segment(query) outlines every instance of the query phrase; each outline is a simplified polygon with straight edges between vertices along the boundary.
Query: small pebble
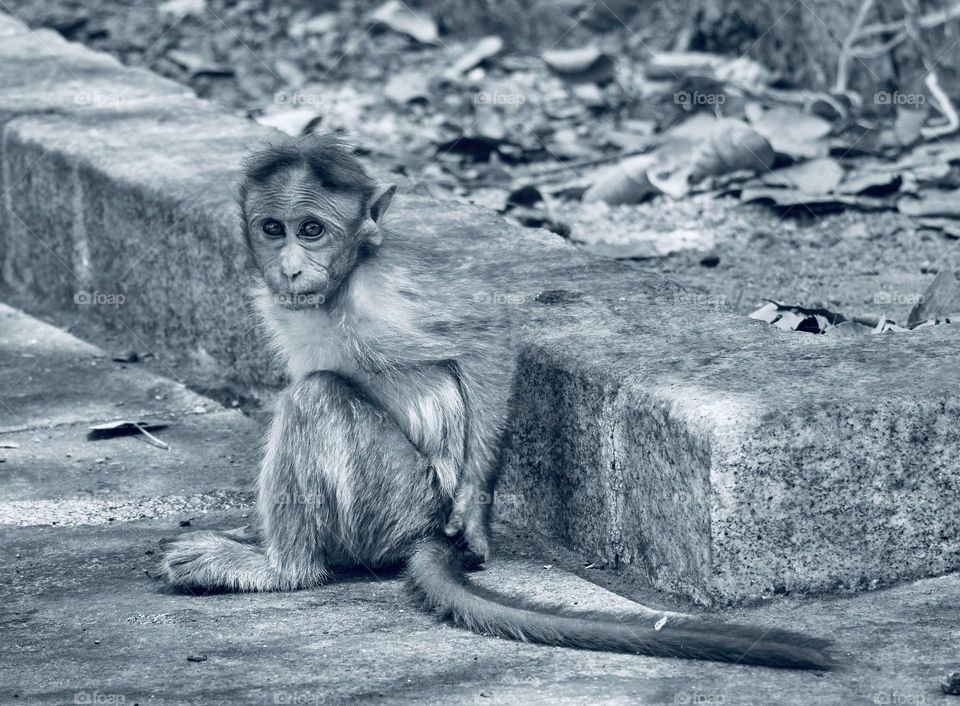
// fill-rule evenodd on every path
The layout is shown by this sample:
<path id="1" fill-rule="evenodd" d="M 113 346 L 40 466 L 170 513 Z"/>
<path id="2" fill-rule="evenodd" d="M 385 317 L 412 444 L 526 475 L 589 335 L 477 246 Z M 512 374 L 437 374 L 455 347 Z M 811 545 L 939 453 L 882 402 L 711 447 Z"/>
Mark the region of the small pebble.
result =
<path id="1" fill-rule="evenodd" d="M 191 655 L 187 657 L 187 661 L 194 662 L 204 662 L 208 659 L 206 655 Z"/>
<path id="2" fill-rule="evenodd" d="M 191 521 L 189 520 L 183 520 L 179 522 L 179 526 L 182 527 L 187 527 L 191 526 Z"/>

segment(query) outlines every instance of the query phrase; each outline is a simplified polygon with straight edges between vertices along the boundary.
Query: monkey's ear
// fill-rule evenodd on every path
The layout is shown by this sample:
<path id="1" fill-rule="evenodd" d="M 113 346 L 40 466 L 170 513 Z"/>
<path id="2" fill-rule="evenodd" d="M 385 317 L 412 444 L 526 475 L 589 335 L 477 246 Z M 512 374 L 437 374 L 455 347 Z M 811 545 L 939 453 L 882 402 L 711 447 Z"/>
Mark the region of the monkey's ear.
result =
<path id="1" fill-rule="evenodd" d="M 397 184 L 378 184 L 374 193 L 369 200 L 368 213 L 370 219 L 379 226 L 385 213 L 389 207 L 393 196 L 397 189 Z"/>

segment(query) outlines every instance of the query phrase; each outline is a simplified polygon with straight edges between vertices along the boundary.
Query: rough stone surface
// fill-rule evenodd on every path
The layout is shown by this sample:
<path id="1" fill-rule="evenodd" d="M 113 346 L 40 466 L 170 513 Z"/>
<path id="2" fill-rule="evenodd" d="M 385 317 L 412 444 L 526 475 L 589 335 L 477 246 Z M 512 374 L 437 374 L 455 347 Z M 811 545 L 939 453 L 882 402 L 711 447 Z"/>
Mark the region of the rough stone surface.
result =
<path id="1" fill-rule="evenodd" d="M 184 385 L 155 375 L 143 375 L 126 365 L 113 362 L 104 352 L 53 327 L 26 316 L 0 303 L 0 389 L 4 390 L 0 403 L 0 433 L 70 423 L 95 424 L 114 420 L 164 416 L 170 413 L 206 411 L 208 400 L 187 389 Z"/>
<path id="2" fill-rule="evenodd" d="M 850 590 L 960 568 L 960 519 L 952 505 L 958 489 L 959 435 L 954 420 L 959 372 L 952 362 L 960 333 L 953 327 L 865 340 L 829 340 L 785 332 L 693 302 L 677 284 L 621 264 L 589 258 L 550 234 L 512 228 L 491 212 L 408 196 L 399 198 L 392 221 L 478 271 L 490 285 L 476 296 L 497 297 L 517 321 L 520 360 L 513 431 L 500 497 L 501 516 L 528 524 L 607 564 L 631 568 L 657 586 L 704 602 L 749 600 L 776 593 Z M 150 350 L 195 364 L 211 364 L 235 382 L 257 385 L 280 380 L 256 341 L 241 290 L 245 260 L 230 191 L 245 147 L 274 133 L 237 118 L 219 115 L 169 82 L 129 72 L 110 60 L 39 32 L 0 42 L 0 225 L 4 283 L 30 309 L 84 307 L 116 330 L 129 331 Z M 83 106 L 75 99 L 89 80 L 114 98 Z M 49 89 L 43 96 L 24 88 L 43 76 Z M 126 101 L 127 94 L 147 99 L 155 84 L 160 101 Z M 75 304 L 79 292 L 93 303 Z"/>
<path id="3" fill-rule="evenodd" d="M 957 669 L 956 638 L 960 584 L 957 576 L 933 579 L 849 599 L 801 603 L 789 598 L 761 609 L 731 613 L 730 618 L 779 625 L 834 637 L 844 668 L 829 674 L 785 672 L 768 669 L 583 652 L 512 643 L 441 625 L 415 608 L 396 577 L 362 575 L 317 589 L 285 594 L 190 596 L 171 593 L 146 573 L 154 569 L 158 539 L 182 532 L 173 518 L 120 525 L 64 529 L 41 527 L 7 530 L 0 537 L 0 552 L 9 559 L 0 566 L 0 617 L 4 625 L 0 701 L 29 704 L 73 703 L 77 694 L 123 695 L 127 704 L 349 703 L 604 704 L 814 704 L 954 703 L 936 687 L 942 676 Z M 580 607 L 629 611 L 625 600 L 523 553 L 531 547 L 500 534 L 498 559 L 473 578 L 489 588 Z M 233 527 L 246 521 L 240 515 L 210 515 L 193 521 L 194 527 Z"/>
<path id="4" fill-rule="evenodd" d="M 232 410 L 176 416 L 177 425 L 159 433 L 171 448 L 164 452 L 134 437 L 92 442 L 83 438 L 84 425 L 66 424 L 0 434 L 0 442 L 18 441 L 19 448 L 0 448 L 0 620 L 0 703 L 281 704 L 397 703 L 556 704 L 833 704 L 952 703 L 936 686 L 945 674 L 957 670 L 956 627 L 960 622 L 960 577 L 952 575 L 836 601 L 776 600 L 763 607 L 721 612 L 717 617 L 789 628 L 836 639 L 834 653 L 843 668 L 829 674 L 788 672 L 739 666 L 583 652 L 508 642 L 445 626 L 417 610 L 395 574 L 358 572 L 316 589 L 292 593 L 192 596 L 172 592 L 154 578 L 160 539 L 197 529 L 227 529 L 250 523 L 252 509 L 241 499 L 255 472 L 257 425 Z M 574 608 L 624 612 L 645 611 L 623 595 L 662 609 L 689 609 L 651 596 L 649 588 L 583 560 L 510 525 L 501 525 L 495 538 L 496 556 L 472 578 L 489 589 Z M 34 353 L 57 355 L 67 346 L 88 351 L 90 347 L 63 333 L 45 336 Z M 0 338 L 0 369 L 19 365 L 14 342 Z M 53 405 L 61 380 L 49 376 L 44 380 Z M 114 516 L 136 502 L 150 513 Z M 17 502 L 31 515 L 16 517 L 7 512 Z M 95 374 L 106 382 L 114 372 L 101 366 Z M 155 376 L 133 365 L 130 369 L 149 381 Z M 618 594 L 596 584 L 616 586 Z"/>

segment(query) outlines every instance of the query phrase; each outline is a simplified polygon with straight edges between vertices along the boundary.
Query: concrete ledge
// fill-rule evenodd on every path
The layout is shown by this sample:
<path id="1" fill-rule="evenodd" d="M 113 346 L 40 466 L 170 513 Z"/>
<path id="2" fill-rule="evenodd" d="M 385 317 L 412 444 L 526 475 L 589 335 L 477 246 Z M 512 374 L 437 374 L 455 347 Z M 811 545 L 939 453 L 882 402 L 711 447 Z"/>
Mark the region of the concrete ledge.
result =
<path id="1" fill-rule="evenodd" d="M 499 499 L 500 514 L 542 530 L 595 559 L 636 570 L 658 587 L 709 602 L 741 601 L 778 593 L 859 589 L 960 568 L 960 518 L 954 506 L 960 486 L 956 351 L 960 332 L 949 326 L 910 335 L 840 341 L 787 333 L 704 306 L 673 283 L 622 264 L 588 258 L 550 234 L 513 228 L 488 211 L 404 196 L 393 214 L 394 226 L 410 229 L 487 277 L 490 295 L 515 308 L 521 343 L 513 443 Z M 231 196 L 236 164 L 246 147 L 274 133 L 184 95 L 183 88 L 42 32 L 27 33 L 0 23 L 10 34 L 0 42 L 0 232 L 5 287 L 33 309 L 83 307 L 117 330 L 132 330 L 158 353 L 191 362 L 214 361 L 239 384 L 270 385 L 280 380 L 255 338 L 239 287 L 246 263 Z"/>

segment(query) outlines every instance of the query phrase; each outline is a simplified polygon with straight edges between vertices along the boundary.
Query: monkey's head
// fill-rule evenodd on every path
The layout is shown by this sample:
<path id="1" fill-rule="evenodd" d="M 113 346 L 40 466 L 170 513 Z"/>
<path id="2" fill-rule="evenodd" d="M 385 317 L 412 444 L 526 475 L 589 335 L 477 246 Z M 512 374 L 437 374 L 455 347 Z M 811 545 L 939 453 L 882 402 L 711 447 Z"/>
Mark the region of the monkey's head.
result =
<path id="1" fill-rule="evenodd" d="M 396 189 L 396 185 L 379 185 L 369 176 L 347 146 L 329 135 L 307 135 L 264 148 L 251 154 L 244 163 L 239 195 L 244 233 L 255 267 L 280 304 L 291 309 L 315 307 L 330 301 L 361 257 L 377 248 L 383 241 L 382 219 Z"/>

